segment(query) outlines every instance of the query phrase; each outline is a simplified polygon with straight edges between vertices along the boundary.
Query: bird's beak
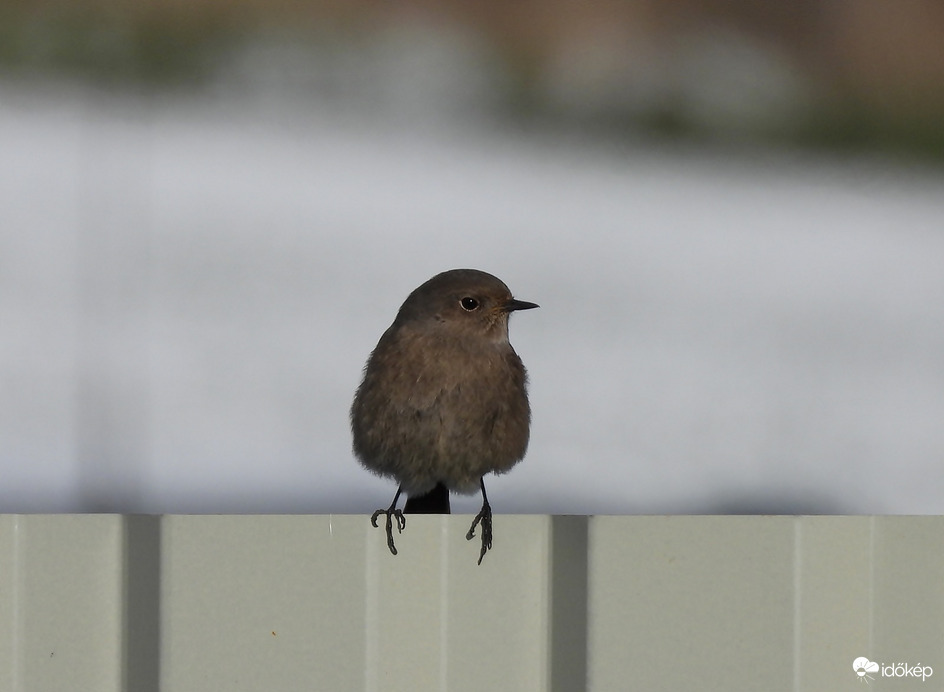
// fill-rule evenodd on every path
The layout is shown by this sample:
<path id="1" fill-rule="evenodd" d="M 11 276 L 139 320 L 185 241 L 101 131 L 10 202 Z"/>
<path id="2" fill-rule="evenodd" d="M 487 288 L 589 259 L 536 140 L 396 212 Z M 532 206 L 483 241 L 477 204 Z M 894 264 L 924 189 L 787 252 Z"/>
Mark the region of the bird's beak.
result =
<path id="1" fill-rule="evenodd" d="M 524 310 L 536 308 L 540 307 L 535 303 L 513 299 L 509 299 L 501 308 L 506 312 L 510 312 L 520 310 Z"/>

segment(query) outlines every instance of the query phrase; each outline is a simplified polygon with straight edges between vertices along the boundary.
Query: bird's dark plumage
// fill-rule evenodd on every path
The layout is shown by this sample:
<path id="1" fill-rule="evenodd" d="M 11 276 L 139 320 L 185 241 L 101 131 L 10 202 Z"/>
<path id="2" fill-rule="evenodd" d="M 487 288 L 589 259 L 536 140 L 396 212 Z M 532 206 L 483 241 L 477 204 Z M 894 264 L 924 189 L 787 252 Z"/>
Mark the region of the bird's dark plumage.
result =
<path id="1" fill-rule="evenodd" d="M 386 330 L 368 361 L 351 409 L 354 453 L 363 465 L 374 473 L 394 479 L 410 498 L 422 496 L 441 486 L 456 493 L 471 494 L 484 488 L 483 475 L 506 472 L 522 459 L 528 446 L 530 418 L 525 368 L 508 340 L 508 318 L 512 311 L 538 307 L 532 303 L 515 300 L 505 284 L 492 275 L 477 270 L 461 269 L 440 273 L 413 291 L 402 305 L 392 325 Z M 387 512 L 388 533 L 395 504 Z"/>

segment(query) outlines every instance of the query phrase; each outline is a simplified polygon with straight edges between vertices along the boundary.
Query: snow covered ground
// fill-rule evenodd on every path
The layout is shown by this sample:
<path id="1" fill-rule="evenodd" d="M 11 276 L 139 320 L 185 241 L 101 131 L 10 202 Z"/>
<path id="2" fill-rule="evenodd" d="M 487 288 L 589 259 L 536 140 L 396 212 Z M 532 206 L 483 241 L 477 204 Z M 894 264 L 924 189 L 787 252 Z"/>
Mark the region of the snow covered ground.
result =
<path id="1" fill-rule="evenodd" d="M 534 420 L 529 455 L 511 474 L 487 481 L 496 512 L 561 513 L 737 512 L 944 513 L 944 177 L 938 172 L 798 157 L 739 157 L 583 142 L 547 133 L 524 135 L 496 126 L 392 123 L 298 104 L 279 109 L 251 99 L 120 97 L 77 88 L 42 89 L 0 86 L 0 511 L 271 512 L 366 512 L 389 502 L 395 487 L 359 468 L 350 451 L 347 411 L 365 359 L 409 291 L 438 271 L 456 267 L 481 268 L 502 277 L 518 297 L 542 305 L 511 320 L 512 342 L 530 370 Z M 478 497 L 454 501 L 454 511 L 476 510 Z"/>

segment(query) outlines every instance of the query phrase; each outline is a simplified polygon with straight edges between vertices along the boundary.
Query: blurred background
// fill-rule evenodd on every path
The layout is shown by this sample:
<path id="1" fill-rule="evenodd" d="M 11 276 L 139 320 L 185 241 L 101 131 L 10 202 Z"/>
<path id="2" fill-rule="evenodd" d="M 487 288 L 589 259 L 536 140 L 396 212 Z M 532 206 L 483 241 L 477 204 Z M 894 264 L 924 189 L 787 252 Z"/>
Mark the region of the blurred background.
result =
<path id="1" fill-rule="evenodd" d="M 511 340 L 531 372 L 532 442 L 528 457 L 511 474 L 487 481 L 497 513 L 944 513 L 944 5 L 938 0 L 733 0 L 493 2 L 210 0 L 0 0 L 0 512 L 367 512 L 389 503 L 395 484 L 369 475 L 352 459 L 347 414 L 364 362 L 410 290 L 440 270 L 469 266 L 497 274 L 521 298 L 542 306 L 512 319 Z M 480 500 L 454 500 L 454 511 L 477 511 Z"/>

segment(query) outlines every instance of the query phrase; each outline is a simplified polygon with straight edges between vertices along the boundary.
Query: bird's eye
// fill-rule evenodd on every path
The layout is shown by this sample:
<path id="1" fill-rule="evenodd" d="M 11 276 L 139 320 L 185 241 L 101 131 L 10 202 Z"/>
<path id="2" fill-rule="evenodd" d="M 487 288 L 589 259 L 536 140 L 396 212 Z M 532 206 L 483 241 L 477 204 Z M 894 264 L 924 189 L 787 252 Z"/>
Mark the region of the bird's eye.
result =
<path id="1" fill-rule="evenodd" d="M 463 309 L 470 312 L 476 310 L 479 306 L 479 302 L 474 297 L 467 296 L 460 299 L 460 304 Z"/>

